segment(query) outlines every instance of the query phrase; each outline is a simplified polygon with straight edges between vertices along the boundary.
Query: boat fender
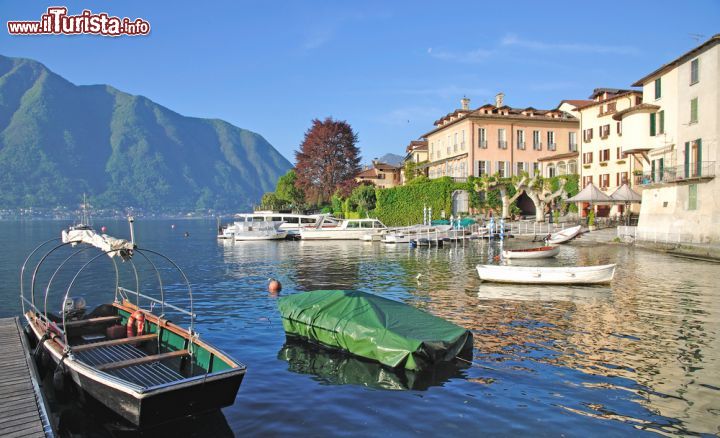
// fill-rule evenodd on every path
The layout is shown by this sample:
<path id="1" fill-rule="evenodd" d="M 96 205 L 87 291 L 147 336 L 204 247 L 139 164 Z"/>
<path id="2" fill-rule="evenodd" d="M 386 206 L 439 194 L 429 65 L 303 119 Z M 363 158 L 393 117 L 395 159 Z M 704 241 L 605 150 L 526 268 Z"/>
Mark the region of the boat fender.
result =
<path id="1" fill-rule="evenodd" d="M 127 333 L 127 337 L 133 337 L 142 334 L 144 328 L 145 316 L 143 312 L 137 309 L 129 318 L 126 327 Z"/>
<path id="2" fill-rule="evenodd" d="M 66 374 L 65 370 L 64 361 L 67 356 L 65 353 L 61 359 L 54 371 L 52 381 L 55 392 L 60 394 L 64 393 L 66 384 Z"/>

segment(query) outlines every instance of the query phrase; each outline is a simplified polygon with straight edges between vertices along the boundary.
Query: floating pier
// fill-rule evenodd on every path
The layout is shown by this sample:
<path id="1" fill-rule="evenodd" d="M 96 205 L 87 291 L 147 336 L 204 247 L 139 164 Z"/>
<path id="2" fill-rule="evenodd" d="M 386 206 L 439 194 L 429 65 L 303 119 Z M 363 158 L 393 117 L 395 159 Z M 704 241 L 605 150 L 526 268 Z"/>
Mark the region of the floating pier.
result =
<path id="1" fill-rule="evenodd" d="M 44 399 L 39 387 L 39 380 L 37 371 L 28 350 L 28 342 L 22 330 L 22 326 L 17 318 L 1 318 L 0 323 L 0 367 L 2 378 L 0 382 L 0 436 L 8 438 L 13 437 L 50 437 L 54 436 L 48 417 Z"/>

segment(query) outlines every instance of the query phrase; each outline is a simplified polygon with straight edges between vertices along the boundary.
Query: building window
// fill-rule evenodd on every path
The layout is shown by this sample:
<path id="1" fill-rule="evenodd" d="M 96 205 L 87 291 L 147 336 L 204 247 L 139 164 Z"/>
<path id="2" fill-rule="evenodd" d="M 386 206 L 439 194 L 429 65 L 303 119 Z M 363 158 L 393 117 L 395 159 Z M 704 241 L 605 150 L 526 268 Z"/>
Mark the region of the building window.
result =
<path id="1" fill-rule="evenodd" d="M 691 62 L 690 85 L 693 85 L 699 82 L 699 58 L 697 58 L 693 60 Z"/>
<path id="2" fill-rule="evenodd" d="M 690 101 L 690 123 L 697 123 L 698 121 L 698 97 L 694 98 Z"/>
<path id="3" fill-rule="evenodd" d="M 477 175 L 478 177 L 485 176 L 490 174 L 490 162 L 488 161 L 481 160 L 476 162 L 477 164 Z"/>
<path id="4" fill-rule="evenodd" d="M 616 110 L 616 102 L 611 102 L 607 104 L 607 113 L 614 113 Z"/>
<path id="5" fill-rule="evenodd" d="M 453 151 L 456 152 L 458 151 L 458 134 L 456 131 L 453 136 Z"/>
<path id="6" fill-rule="evenodd" d="M 657 78 L 654 83 L 655 91 L 655 98 L 656 100 L 661 98 L 662 93 L 661 92 L 661 78 Z"/>
<path id="7" fill-rule="evenodd" d="M 497 161 L 496 169 L 499 177 L 503 178 L 507 176 L 506 173 L 506 162 L 504 161 Z"/>
<path id="8" fill-rule="evenodd" d="M 576 174 L 577 172 L 577 162 L 574 160 L 570 160 L 569 159 L 567 168 L 568 174 Z"/>
<path id="9" fill-rule="evenodd" d="M 657 134 L 663 134 L 664 132 L 664 110 L 662 110 L 658 112 L 658 127 Z"/>
<path id="10" fill-rule="evenodd" d="M 685 145 L 684 174 L 685 178 L 696 177 L 702 176 L 702 142 L 700 138 L 691 142 L 686 142 Z"/>
<path id="11" fill-rule="evenodd" d="M 593 137 L 593 128 L 588 128 L 583 131 L 583 139 L 585 143 L 587 143 L 591 141 Z"/>
<path id="12" fill-rule="evenodd" d="M 555 167 L 551 164 L 547 166 L 547 177 L 550 178 L 551 178 L 557 175 L 556 174 Z"/>
<path id="13" fill-rule="evenodd" d="M 525 143 L 524 130 L 517 130 L 517 149 L 522 150 L 526 149 L 525 148 Z"/>
<path id="14" fill-rule="evenodd" d="M 540 163 L 536 162 L 535 161 L 532 165 L 533 171 L 533 175 L 537 175 L 541 173 L 541 168 Z"/>
<path id="15" fill-rule="evenodd" d="M 593 176 L 586 176 L 584 177 L 583 178 L 583 188 L 590 184 L 592 184 L 593 180 Z"/>
<path id="16" fill-rule="evenodd" d="M 501 149 L 507 149 L 506 132 L 507 131 L 503 128 L 499 128 L 498 131 L 498 147 Z"/>
<path id="17" fill-rule="evenodd" d="M 610 159 L 610 149 L 604 149 L 599 151 L 599 160 L 600 162 L 609 161 Z"/>
<path id="18" fill-rule="evenodd" d="M 524 172 L 526 171 L 524 162 L 517 162 L 516 165 L 516 175 L 520 175 Z"/>
<path id="19" fill-rule="evenodd" d="M 542 149 L 542 145 L 541 141 L 540 132 L 539 130 L 534 130 L 533 133 L 533 149 L 536 150 L 540 150 Z"/>
<path id="20" fill-rule="evenodd" d="M 616 124 L 616 131 L 619 136 L 623 135 L 622 134 L 622 123 L 621 121 L 617 121 Z"/>
<path id="21" fill-rule="evenodd" d="M 583 164 L 591 164 L 593 161 L 593 152 L 585 152 L 587 153 L 583 153 Z"/>
<path id="22" fill-rule="evenodd" d="M 608 174 L 601 174 L 600 177 L 600 188 L 603 189 L 607 189 L 609 186 L 610 179 L 610 175 Z"/>
<path id="23" fill-rule="evenodd" d="M 656 115 L 655 113 L 651 113 L 650 115 L 649 113 L 650 121 L 650 136 L 655 136 L 656 134 Z"/>
<path id="24" fill-rule="evenodd" d="M 478 147 L 481 148 L 486 149 L 487 147 L 486 129 L 484 128 L 478 128 Z"/>
<path id="25" fill-rule="evenodd" d="M 557 174 L 560 175 L 566 175 L 567 173 L 567 167 L 565 163 L 566 162 L 560 161 L 557 165 Z"/>
<path id="26" fill-rule="evenodd" d="M 555 140 L 554 131 L 549 131 L 547 132 L 548 146 L 548 150 L 553 151 L 557 150 L 556 149 L 556 145 Z"/>
<path id="27" fill-rule="evenodd" d="M 577 152 L 577 143 L 576 136 L 577 132 L 572 131 L 570 132 L 569 133 L 569 151 L 573 152 Z"/>
<path id="28" fill-rule="evenodd" d="M 599 128 L 599 133 L 601 138 L 603 138 L 603 139 L 608 137 L 610 132 L 610 126 L 611 125 L 607 124 L 600 127 Z"/>
<path id="29" fill-rule="evenodd" d="M 465 149 L 465 130 L 462 130 L 461 133 L 461 139 L 460 148 L 463 152 Z"/>
<path id="30" fill-rule="evenodd" d="M 619 160 L 623 159 L 624 158 L 623 156 L 621 147 L 617 147 L 616 150 L 616 159 Z"/>
<path id="31" fill-rule="evenodd" d="M 692 184 L 688 185 L 688 210 L 696 210 L 697 208 L 697 184 Z"/>

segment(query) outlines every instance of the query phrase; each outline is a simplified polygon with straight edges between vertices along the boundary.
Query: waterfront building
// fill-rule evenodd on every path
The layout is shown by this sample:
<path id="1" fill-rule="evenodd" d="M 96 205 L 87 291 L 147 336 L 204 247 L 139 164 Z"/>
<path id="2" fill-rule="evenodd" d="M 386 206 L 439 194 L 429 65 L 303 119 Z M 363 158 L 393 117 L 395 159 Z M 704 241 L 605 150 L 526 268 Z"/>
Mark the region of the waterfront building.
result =
<path id="1" fill-rule="evenodd" d="M 431 179 L 449 176 L 461 181 L 470 176 L 480 176 L 496 174 L 502 177 L 508 177 L 526 172 L 530 174 L 542 173 L 540 158 L 552 155 L 578 151 L 579 120 L 570 113 L 559 108 L 544 110 L 531 107 L 523 108 L 510 107 L 504 103 L 504 93 L 498 93 L 494 104 L 485 104 L 473 110 L 469 108 L 470 99 L 462 98 L 460 108 L 434 122 L 435 128 L 422 136 L 428 143 L 428 162 L 425 166 Z"/>
<path id="2" fill-rule="evenodd" d="M 401 181 L 401 167 L 386 163 L 383 163 L 373 159 L 372 165 L 358 174 L 355 179 L 359 183 L 366 181 L 373 183 L 376 186 L 382 188 L 390 188 L 400 185 Z"/>
<path id="3" fill-rule="evenodd" d="M 643 190 L 638 229 L 638 236 L 677 236 L 678 240 L 698 242 L 720 242 L 720 182 L 715 177 L 718 170 L 718 141 L 720 134 L 720 33 L 707 41 L 636 81 L 633 86 L 642 87 L 643 104 L 617 113 L 613 116 L 622 125 L 624 133 L 621 143 L 623 152 L 638 158 L 642 164 L 642 172 L 637 172 L 636 181 Z"/>
<path id="4" fill-rule="evenodd" d="M 638 107 L 643 101 L 642 94 L 639 90 L 604 88 L 596 88 L 590 97 L 591 102 L 578 106 L 575 110 L 580 120 L 580 131 L 582 136 L 580 152 L 580 189 L 592 183 L 610 196 L 619 187 L 626 183 L 631 186 L 635 185 L 632 178 L 633 172 L 642 168 L 640 161 L 632 155 L 628 155 L 622 150 L 621 140 L 625 135 L 625 130 L 621 122 L 613 119 L 614 114 Z M 624 213 L 625 204 L 594 206 L 598 217 L 616 216 Z M 581 210 L 584 214 L 589 205 L 583 205 Z M 632 205 L 636 213 L 639 208 Z"/>
<path id="5" fill-rule="evenodd" d="M 413 140 L 406 148 L 406 154 L 403 160 L 403 167 L 401 171 L 401 184 L 405 184 L 406 180 L 410 179 L 409 175 L 405 175 L 405 164 L 409 162 L 414 164 L 416 168 L 416 173 L 427 176 L 427 167 L 422 167 L 428 160 L 428 143 L 424 140 Z"/>

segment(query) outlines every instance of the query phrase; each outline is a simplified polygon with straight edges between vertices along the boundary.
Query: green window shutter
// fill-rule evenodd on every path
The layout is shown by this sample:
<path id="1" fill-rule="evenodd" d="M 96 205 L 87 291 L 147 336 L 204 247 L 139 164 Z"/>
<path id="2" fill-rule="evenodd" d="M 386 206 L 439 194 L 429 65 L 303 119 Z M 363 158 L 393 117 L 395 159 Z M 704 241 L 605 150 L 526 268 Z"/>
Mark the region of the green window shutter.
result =
<path id="1" fill-rule="evenodd" d="M 655 178 L 656 172 L 655 174 L 656 164 L 656 160 L 652 160 L 651 163 L 651 181 L 654 182 L 655 182 Z"/>
<path id="2" fill-rule="evenodd" d="M 689 178 L 690 162 L 690 142 L 686 142 L 685 145 L 684 169 L 684 176 L 685 178 Z"/>
<path id="3" fill-rule="evenodd" d="M 697 156 L 696 171 L 696 175 L 699 176 L 703 176 L 701 175 L 702 167 L 702 144 L 701 139 L 697 139 L 696 141 L 697 147 Z"/>
<path id="4" fill-rule="evenodd" d="M 650 136 L 655 136 L 656 134 L 656 115 L 655 113 L 651 113 L 650 116 Z"/>
<path id="5" fill-rule="evenodd" d="M 659 78 L 655 80 L 655 99 L 660 99 L 661 97 L 661 78 Z"/>
<path id="6" fill-rule="evenodd" d="M 664 158 L 660 158 L 658 161 L 659 167 L 658 171 L 659 175 L 659 178 L 662 182 L 664 179 Z"/>
<path id="7" fill-rule="evenodd" d="M 664 111 L 661 111 L 657 114 L 659 114 L 659 127 L 658 132 L 659 134 L 664 133 Z"/>

